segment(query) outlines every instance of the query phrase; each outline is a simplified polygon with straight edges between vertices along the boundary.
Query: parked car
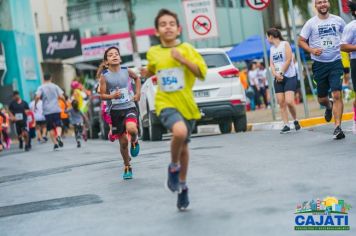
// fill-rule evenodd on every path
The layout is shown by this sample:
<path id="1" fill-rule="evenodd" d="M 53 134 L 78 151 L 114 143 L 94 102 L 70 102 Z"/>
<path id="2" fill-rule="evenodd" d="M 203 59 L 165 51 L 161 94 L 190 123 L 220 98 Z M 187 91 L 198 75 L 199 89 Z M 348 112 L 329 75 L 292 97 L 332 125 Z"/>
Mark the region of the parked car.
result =
<path id="1" fill-rule="evenodd" d="M 221 133 L 231 133 L 233 124 L 236 132 L 245 132 L 247 128 L 246 107 L 246 99 L 245 92 L 239 80 L 239 72 L 232 63 L 225 52 L 221 49 L 212 48 L 210 49 L 197 49 L 204 59 L 208 67 L 208 71 L 204 81 L 197 80 L 193 88 L 194 96 L 202 115 L 201 119 L 197 121 L 197 125 L 210 124 L 218 124 L 220 129 Z M 141 91 L 141 99 L 139 103 L 141 130 L 141 135 L 143 140 L 149 140 L 156 141 L 162 139 L 162 134 L 167 132 L 162 125 L 155 112 L 154 99 L 157 89 L 157 78 L 153 76 L 144 81 Z"/>

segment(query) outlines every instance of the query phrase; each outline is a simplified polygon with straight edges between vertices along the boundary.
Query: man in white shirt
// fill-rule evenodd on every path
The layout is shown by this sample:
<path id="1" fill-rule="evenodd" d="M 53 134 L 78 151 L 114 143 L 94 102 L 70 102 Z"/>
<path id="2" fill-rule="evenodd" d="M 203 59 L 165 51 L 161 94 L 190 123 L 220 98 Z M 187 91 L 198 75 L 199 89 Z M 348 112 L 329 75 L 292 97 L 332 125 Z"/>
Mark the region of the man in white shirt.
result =
<path id="1" fill-rule="evenodd" d="M 343 104 L 341 92 L 342 88 L 342 82 L 340 78 L 343 74 L 343 69 L 340 52 L 340 47 L 341 35 L 346 24 L 340 17 L 329 13 L 330 8 L 330 4 L 328 0 L 315 0 L 315 7 L 318 12 L 318 14 L 307 21 L 303 27 L 299 39 L 299 46 L 311 54 L 311 57 L 314 61 L 312 69 L 313 70 L 314 78 L 317 83 L 318 100 L 320 104 L 326 107 L 325 116 L 325 121 L 330 122 L 334 114 L 335 128 L 333 136 L 334 139 L 342 139 L 346 137 L 341 128 L 341 121 L 343 110 Z M 333 102 L 330 102 L 328 97 L 330 90 L 333 98 Z"/>

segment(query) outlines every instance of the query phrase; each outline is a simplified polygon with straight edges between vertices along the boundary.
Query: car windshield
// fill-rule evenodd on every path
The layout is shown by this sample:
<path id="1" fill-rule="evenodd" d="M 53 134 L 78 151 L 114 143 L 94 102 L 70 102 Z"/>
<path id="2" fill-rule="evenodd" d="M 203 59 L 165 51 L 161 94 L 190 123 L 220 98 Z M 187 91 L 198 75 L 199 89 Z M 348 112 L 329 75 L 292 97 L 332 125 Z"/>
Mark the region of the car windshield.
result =
<path id="1" fill-rule="evenodd" d="M 228 65 L 230 65 L 230 63 L 225 54 L 219 53 L 221 54 L 202 54 L 203 57 L 208 67 L 209 68 L 213 68 L 220 67 Z"/>

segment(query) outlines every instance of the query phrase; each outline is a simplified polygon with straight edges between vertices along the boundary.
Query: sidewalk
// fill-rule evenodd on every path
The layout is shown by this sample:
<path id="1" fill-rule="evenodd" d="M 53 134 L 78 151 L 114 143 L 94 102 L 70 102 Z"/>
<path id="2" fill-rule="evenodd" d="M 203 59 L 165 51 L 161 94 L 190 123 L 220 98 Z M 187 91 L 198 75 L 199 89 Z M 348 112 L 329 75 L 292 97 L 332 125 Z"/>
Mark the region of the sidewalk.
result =
<path id="1" fill-rule="evenodd" d="M 280 129 L 282 128 L 282 124 L 279 109 L 277 109 L 276 114 L 276 121 L 273 121 L 272 110 L 263 108 L 262 109 L 253 111 L 247 111 L 248 130 L 261 130 Z M 304 113 L 304 107 L 303 103 L 296 105 L 297 111 L 297 117 L 302 127 L 308 127 L 316 125 L 325 124 L 324 113 L 325 109 L 320 107 L 320 105 L 312 98 L 308 98 L 309 114 L 309 118 L 305 118 Z M 348 101 L 350 102 L 344 104 L 344 111 L 343 120 L 350 120 L 353 118 L 352 107 L 352 101 Z"/>

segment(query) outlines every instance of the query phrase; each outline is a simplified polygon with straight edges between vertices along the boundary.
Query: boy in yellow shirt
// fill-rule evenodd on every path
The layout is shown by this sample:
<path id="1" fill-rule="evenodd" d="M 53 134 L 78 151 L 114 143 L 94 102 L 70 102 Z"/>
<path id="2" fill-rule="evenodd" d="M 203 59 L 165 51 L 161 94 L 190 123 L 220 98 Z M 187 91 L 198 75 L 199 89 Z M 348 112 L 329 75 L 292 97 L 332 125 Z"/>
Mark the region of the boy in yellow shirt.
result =
<path id="1" fill-rule="evenodd" d="M 190 136 L 195 124 L 195 120 L 200 119 L 201 115 L 193 96 L 192 88 L 197 78 L 204 80 L 207 71 L 207 67 L 201 55 L 189 43 L 180 43 L 177 39 L 181 31 L 178 18 L 175 13 L 165 9 L 161 9 L 158 13 L 155 19 L 155 23 L 156 35 L 160 38 L 161 44 L 150 48 L 147 54 L 148 65 L 146 69 L 141 70 L 142 75 L 146 77 L 156 75 L 158 80 L 158 88 L 155 100 L 155 109 L 163 125 L 172 132 L 171 149 L 171 162 L 168 168 L 168 172 L 167 187 L 173 192 L 178 192 L 177 208 L 181 210 L 187 208 L 189 204 L 188 192 L 188 188 L 186 184 L 186 179 L 189 160 L 188 142 L 190 141 Z"/>

